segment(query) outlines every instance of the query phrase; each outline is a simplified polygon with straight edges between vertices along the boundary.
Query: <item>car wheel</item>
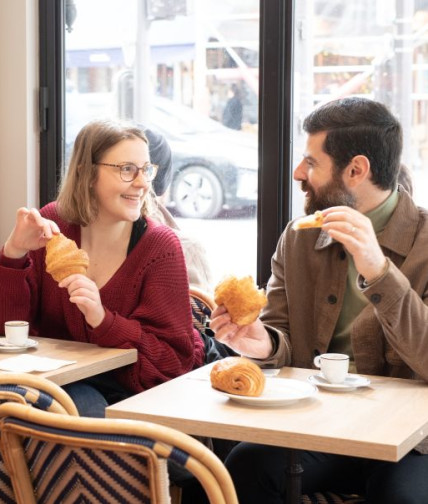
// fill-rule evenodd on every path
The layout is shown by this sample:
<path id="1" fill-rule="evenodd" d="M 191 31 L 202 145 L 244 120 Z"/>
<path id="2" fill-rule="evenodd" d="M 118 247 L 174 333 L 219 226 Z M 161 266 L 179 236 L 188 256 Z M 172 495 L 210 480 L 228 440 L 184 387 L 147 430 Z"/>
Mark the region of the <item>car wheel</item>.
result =
<path id="1" fill-rule="evenodd" d="M 178 172 L 175 177 L 171 187 L 171 198 L 175 205 L 175 209 L 182 217 L 195 218 L 213 218 L 217 216 L 222 209 L 224 199 L 222 186 L 218 178 L 212 171 L 205 167 L 199 166 L 190 166 Z"/>

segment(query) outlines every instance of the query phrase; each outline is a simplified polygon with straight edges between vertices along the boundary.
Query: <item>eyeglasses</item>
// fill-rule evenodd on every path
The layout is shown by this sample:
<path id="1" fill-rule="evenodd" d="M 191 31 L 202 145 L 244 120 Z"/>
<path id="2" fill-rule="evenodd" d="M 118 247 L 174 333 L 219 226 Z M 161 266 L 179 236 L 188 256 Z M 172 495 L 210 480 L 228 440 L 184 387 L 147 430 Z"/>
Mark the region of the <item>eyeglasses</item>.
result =
<path id="1" fill-rule="evenodd" d="M 141 168 L 132 163 L 110 164 L 112 163 L 95 163 L 98 165 L 109 166 L 119 168 L 120 172 L 120 178 L 125 182 L 130 182 L 134 181 L 137 177 L 140 170 L 145 178 L 149 182 L 153 181 L 157 173 L 158 166 L 147 161 Z"/>

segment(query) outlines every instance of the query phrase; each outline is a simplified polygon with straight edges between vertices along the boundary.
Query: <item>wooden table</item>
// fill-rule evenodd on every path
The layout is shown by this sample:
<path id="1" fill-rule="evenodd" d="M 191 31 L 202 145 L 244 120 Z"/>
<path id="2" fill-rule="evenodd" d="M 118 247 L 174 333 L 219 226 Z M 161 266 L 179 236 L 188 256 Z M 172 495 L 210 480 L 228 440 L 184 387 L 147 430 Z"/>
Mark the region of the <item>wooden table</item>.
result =
<path id="1" fill-rule="evenodd" d="M 428 435 L 428 387 L 426 383 L 409 380 L 370 376 L 371 386 L 348 392 L 319 391 L 315 396 L 286 406 L 267 408 L 259 408 L 241 405 L 232 401 L 213 390 L 206 378 L 211 365 L 207 365 L 205 379 L 200 369 L 196 370 L 118 403 L 107 408 L 107 416 L 111 418 L 141 419 L 173 427 L 188 434 L 259 443 L 298 449 L 311 450 L 390 461 L 398 461 Z M 304 380 L 316 371 L 296 368 L 282 368 L 280 377 Z"/>
<path id="2" fill-rule="evenodd" d="M 74 360 L 78 362 L 71 364 L 52 371 L 36 373 L 38 376 L 42 376 L 54 382 L 59 385 L 63 385 L 77 381 L 136 362 L 137 358 L 137 349 L 121 349 L 100 347 L 94 344 L 39 337 L 30 337 L 38 342 L 38 346 L 35 348 L 28 349 L 26 353 L 37 356 L 65 360 Z M 7 352 L 0 352 L 0 361 L 20 354 Z"/>

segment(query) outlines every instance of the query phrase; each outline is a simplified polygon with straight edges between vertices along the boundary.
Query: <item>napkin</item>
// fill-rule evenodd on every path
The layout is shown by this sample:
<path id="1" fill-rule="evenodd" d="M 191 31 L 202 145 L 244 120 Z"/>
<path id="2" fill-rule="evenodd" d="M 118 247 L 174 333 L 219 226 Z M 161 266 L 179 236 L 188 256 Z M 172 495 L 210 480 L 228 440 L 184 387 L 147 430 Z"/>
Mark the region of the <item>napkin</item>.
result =
<path id="1" fill-rule="evenodd" d="M 34 371 L 41 372 L 49 371 L 57 369 L 61 367 L 75 363 L 77 361 L 55 359 L 46 357 L 40 357 L 29 355 L 23 355 L 0 360 L 0 370 L 15 372 L 30 372 Z"/>

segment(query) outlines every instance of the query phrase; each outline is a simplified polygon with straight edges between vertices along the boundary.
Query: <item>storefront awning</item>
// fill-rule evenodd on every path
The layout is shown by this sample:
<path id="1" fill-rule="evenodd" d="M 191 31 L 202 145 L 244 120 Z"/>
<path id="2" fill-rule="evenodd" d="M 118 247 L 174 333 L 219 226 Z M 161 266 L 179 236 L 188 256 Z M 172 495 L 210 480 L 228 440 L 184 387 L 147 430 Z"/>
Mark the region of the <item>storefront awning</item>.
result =
<path id="1" fill-rule="evenodd" d="M 122 48 L 105 48 L 103 49 L 70 50 L 66 51 L 66 68 L 111 67 L 124 67 L 125 65 Z M 181 44 L 179 45 L 152 46 L 150 50 L 151 60 L 152 64 L 169 64 L 177 62 L 193 60 L 195 56 L 195 48 L 194 44 Z"/>

